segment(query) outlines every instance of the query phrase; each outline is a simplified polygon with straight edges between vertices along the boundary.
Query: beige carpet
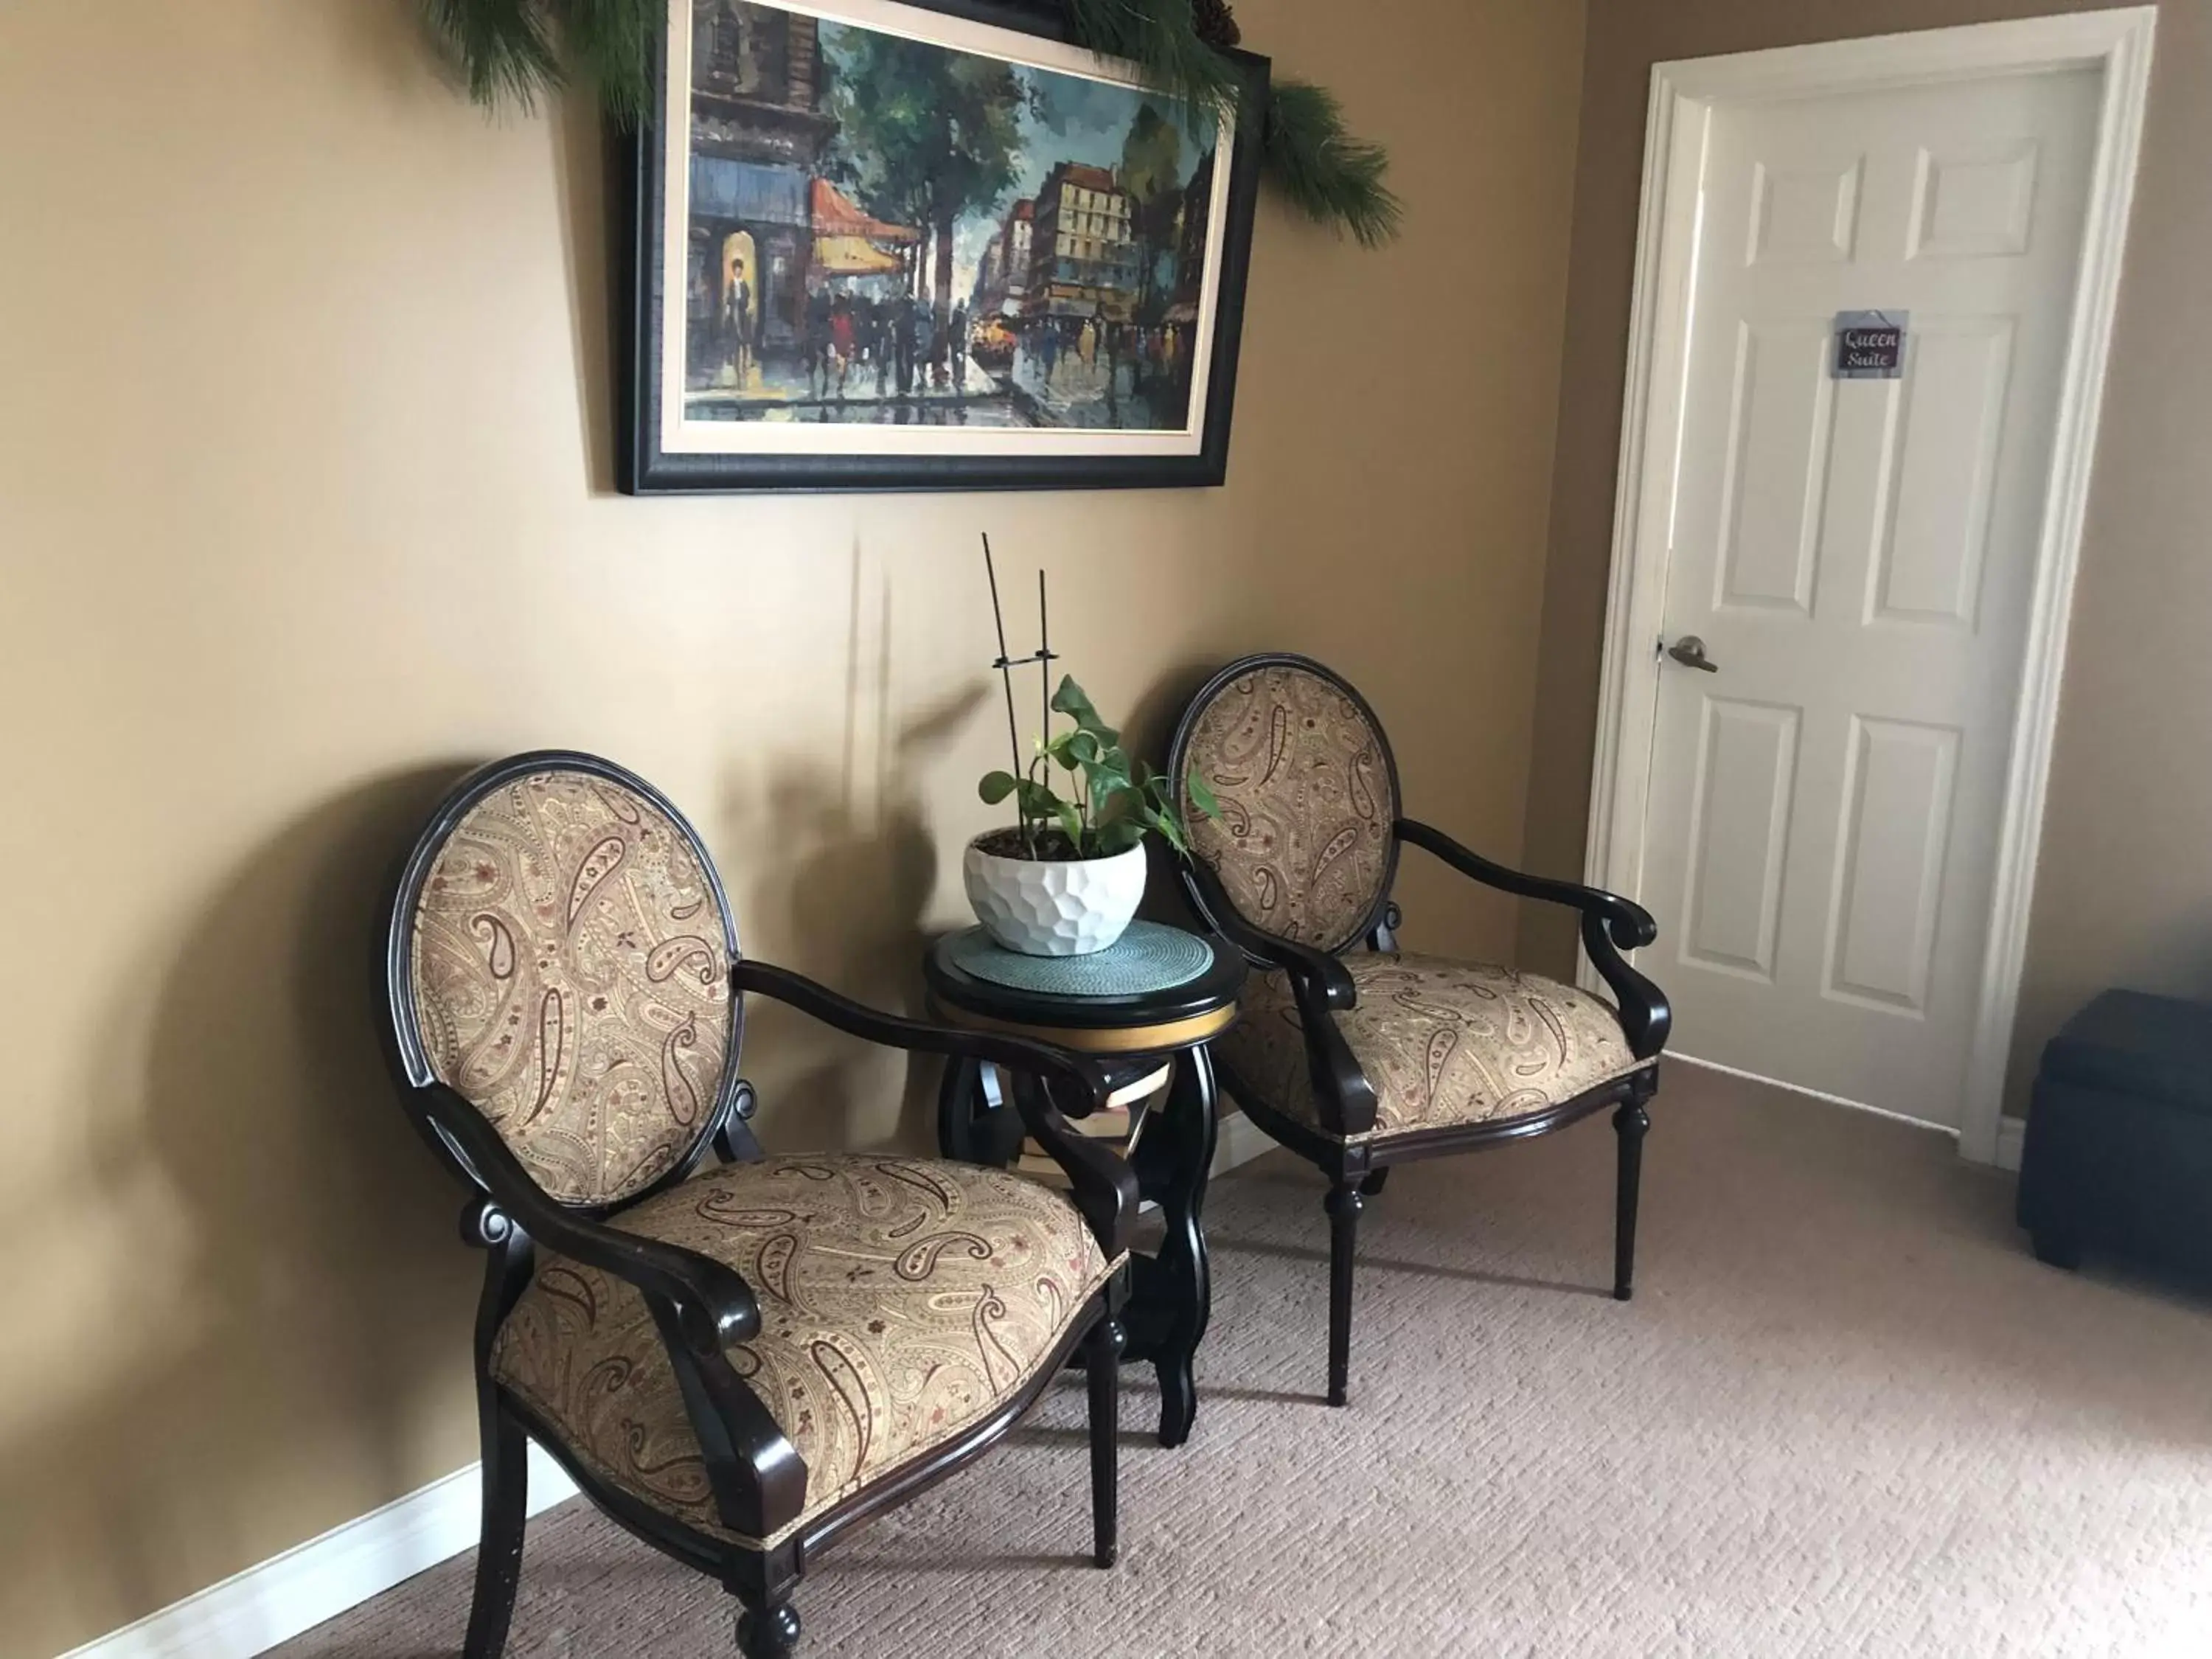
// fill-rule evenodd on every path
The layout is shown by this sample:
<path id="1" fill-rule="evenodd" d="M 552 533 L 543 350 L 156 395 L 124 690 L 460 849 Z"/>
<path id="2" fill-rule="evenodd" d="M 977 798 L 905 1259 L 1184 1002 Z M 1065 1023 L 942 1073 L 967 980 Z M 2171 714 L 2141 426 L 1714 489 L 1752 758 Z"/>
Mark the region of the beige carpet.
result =
<path id="1" fill-rule="evenodd" d="M 799 1594 L 807 1654 L 825 1656 L 1508 1655 L 2212 1655 L 2212 1304 L 2117 1275 L 2065 1276 L 2034 1263 L 2009 1226 L 2010 1180 L 1962 1166 L 1936 1135 L 1676 1067 L 1653 1111 L 1639 1299 L 1626 1308 L 1607 1300 L 1612 1134 L 1600 1121 L 1528 1146 L 1399 1171 L 1365 1229 L 1351 1407 L 1323 1407 L 1323 1224 L 1313 1175 L 1278 1153 L 1216 1186 L 1210 1218 L 1217 1272 L 1214 1326 L 1200 1357 L 1201 1412 L 1192 1443 L 1170 1453 L 1150 1441 L 1150 1380 L 1125 1392 L 1123 1561 L 1109 1574 L 1089 1568 L 1080 1390 L 1065 1384 L 1006 1449 L 823 1557 Z M 631 1541 L 575 1501 L 532 1526 L 511 1655 L 732 1655 L 732 1605 L 716 1588 Z M 291 1659 L 452 1654 L 465 1622 L 470 1561 L 452 1561 L 279 1650 Z"/>

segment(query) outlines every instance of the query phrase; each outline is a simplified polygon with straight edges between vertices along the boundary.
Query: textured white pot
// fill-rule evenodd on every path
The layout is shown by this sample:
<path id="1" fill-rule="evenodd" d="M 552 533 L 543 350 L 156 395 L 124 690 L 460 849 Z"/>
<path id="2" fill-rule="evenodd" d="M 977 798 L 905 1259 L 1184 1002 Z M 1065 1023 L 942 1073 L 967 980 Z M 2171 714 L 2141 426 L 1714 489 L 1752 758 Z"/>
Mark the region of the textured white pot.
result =
<path id="1" fill-rule="evenodd" d="M 975 915 L 990 935 L 1007 949 L 1033 956 L 1068 957 L 1106 950 L 1120 939 L 1137 910 L 1146 886 L 1147 862 L 1142 844 L 1108 858 L 1057 861 L 1030 860 L 996 855 L 971 842 L 964 859 L 965 886 Z"/>

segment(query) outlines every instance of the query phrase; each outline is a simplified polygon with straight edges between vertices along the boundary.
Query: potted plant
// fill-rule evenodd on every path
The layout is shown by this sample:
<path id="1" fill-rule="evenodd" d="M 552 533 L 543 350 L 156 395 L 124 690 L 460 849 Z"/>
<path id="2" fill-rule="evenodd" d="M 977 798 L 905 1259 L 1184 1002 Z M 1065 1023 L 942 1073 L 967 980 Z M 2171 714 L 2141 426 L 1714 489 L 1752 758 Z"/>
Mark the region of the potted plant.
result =
<path id="1" fill-rule="evenodd" d="M 1157 834 L 1181 856 L 1188 856 L 1188 839 L 1166 778 L 1126 755 L 1117 730 L 1105 724 L 1085 690 L 1068 676 L 1044 702 L 1042 729 L 1025 764 L 1021 750 L 1012 671 L 1035 664 L 1048 687 L 1052 663 L 1045 573 L 1038 572 L 1040 642 L 1036 653 L 1018 660 L 1010 657 L 988 535 L 981 539 L 1000 652 L 994 666 L 1003 677 L 1013 770 L 986 774 L 978 792 L 988 805 L 1015 804 L 1016 823 L 978 836 L 966 850 L 963 872 L 971 905 L 986 931 L 1007 950 L 1040 957 L 1071 957 L 1103 951 L 1121 939 L 1141 901 L 1147 878 L 1144 837 Z M 1210 818 L 1219 817 L 1218 804 L 1205 781 L 1194 771 L 1188 781 L 1191 802 Z M 1054 768 L 1064 773 L 1072 794 L 1064 797 L 1052 786 Z M 1071 729 L 1053 732 L 1055 714 L 1073 721 Z"/>
<path id="2" fill-rule="evenodd" d="M 980 835 L 968 848 L 963 866 L 967 891 L 979 921 L 999 944 L 1020 953 L 1057 957 L 1104 951 L 1120 939 L 1135 914 L 1147 884 L 1144 838 L 1156 834 L 1180 856 L 1188 856 L 1188 839 L 1167 778 L 1125 753 L 1117 731 L 1105 723 L 1073 677 L 1062 678 L 1048 709 L 1073 721 L 1072 727 L 1042 734 L 1023 773 L 994 770 L 981 779 L 978 793 L 988 805 L 1016 804 L 1017 823 Z M 1205 781 L 1194 772 L 1188 782 L 1191 803 L 1209 817 L 1218 817 L 1218 805 Z M 1071 792 L 1064 796 L 1053 785 L 1056 768 Z"/>

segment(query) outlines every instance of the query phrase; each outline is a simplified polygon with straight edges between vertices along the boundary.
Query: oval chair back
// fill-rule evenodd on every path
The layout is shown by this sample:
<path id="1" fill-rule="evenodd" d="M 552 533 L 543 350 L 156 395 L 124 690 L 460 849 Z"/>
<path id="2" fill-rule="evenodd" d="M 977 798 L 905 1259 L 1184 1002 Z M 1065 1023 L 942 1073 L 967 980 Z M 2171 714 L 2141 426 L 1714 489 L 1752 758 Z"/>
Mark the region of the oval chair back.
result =
<path id="1" fill-rule="evenodd" d="M 729 982 L 738 941 L 726 894 L 697 832 L 656 789 L 622 768 L 587 754 L 541 750 L 497 762 L 464 779 L 441 806 L 410 854 L 394 896 L 386 942 L 386 979 L 397 1064 L 408 1085 L 446 1084 L 482 1113 L 544 1193 L 565 1205 L 605 1212 L 624 1206 L 687 1175 L 726 1115 L 738 1083 L 743 1009 Z M 466 1178 L 477 1180 L 460 1152 L 433 1127 L 432 1138 Z"/>
<path id="2" fill-rule="evenodd" d="M 1243 659 L 1223 669 L 1194 696 L 1178 726 L 1169 763 L 1195 855 L 1215 874 L 1223 896 L 1246 923 L 1267 933 L 1331 952 L 1340 951 L 1375 929 L 1384 914 L 1397 860 L 1398 774 L 1388 739 L 1371 708 L 1349 684 L 1316 661 L 1273 653 Z M 1194 769 L 1212 789 L 1223 811 L 1218 823 L 1197 813 L 1189 799 L 1188 776 Z"/>

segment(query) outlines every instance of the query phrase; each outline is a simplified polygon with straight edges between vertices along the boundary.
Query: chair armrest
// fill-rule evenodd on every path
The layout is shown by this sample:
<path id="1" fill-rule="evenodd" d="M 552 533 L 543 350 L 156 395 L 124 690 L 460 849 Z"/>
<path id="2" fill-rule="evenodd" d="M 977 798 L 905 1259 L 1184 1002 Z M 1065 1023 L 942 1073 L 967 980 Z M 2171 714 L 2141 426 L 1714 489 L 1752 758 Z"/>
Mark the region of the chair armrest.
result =
<path id="1" fill-rule="evenodd" d="M 1310 945 L 1267 933 L 1247 921 L 1230 901 L 1212 869 L 1194 856 L 1183 861 L 1183 875 L 1192 898 L 1202 915 L 1251 962 L 1286 974 L 1304 1030 L 1309 1070 L 1323 1127 L 1334 1133 L 1355 1136 L 1372 1130 L 1377 1109 L 1376 1095 L 1332 1017 L 1333 1011 L 1348 1011 L 1358 1006 L 1357 987 L 1347 968 L 1336 957 Z"/>
<path id="2" fill-rule="evenodd" d="M 544 1194 L 488 1120 L 465 1097 L 441 1082 L 418 1088 L 416 1097 L 424 1115 L 488 1190 L 492 1201 L 531 1237 L 564 1256 L 612 1274 L 671 1306 L 686 1347 L 702 1356 L 719 1356 L 725 1346 L 750 1340 L 761 1329 L 761 1313 L 751 1289 L 738 1272 L 696 1251 L 621 1231 L 566 1206 Z"/>
<path id="3" fill-rule="evenodd" d="M 1643 907 L 1617 895 L 1577 884 L 1524 874 L 1486 860 L 1440 830 L 1412 819 L 1399 819 L 1394 828 L 1400 842 L 1421 848 L 1462 874 L 1486 885 L 1526 898 L 1566 906 L 1602 919 L 1613 944 L 1622 950 L 1643 949 L 1657 938 L 1656 920 Z"/>
<path id="4" fill-rule="evenodd" d="M 1620 952 L 1650 946 L 1658 938 L 1656 921 L 1644 907 L 1619 896 L 1583 885 L 1523 874 L 1486 860 L 1436 829 L 1410 819 L 1400 819 L 1394 829 L 1401 842 L 1421 848 L 1464 875 L 1492 888 L 1524 897 L 1571 907 L 1581 912 L 1581 938 L 1590 960 L 1617 1000 L 1616 1012 L 1633 1054 L 1641 1060 L 1661 1054 L 1671 1029 L 1671 1010 L 1663 992 L 1627 963 Z"/>
<path id="5" fill-rule="evenodd" d="M 997 1064 L 1018 1076 L 1034 1077 L 1041 1086 L 1012 1091 L 1026 1128 L 1069 1175 L 1074 1202 L 1110 1261 L 1127 1252 L 1137 1218 L 1139 1196 L 1133 1175 L 1124 1160 L 1073 1129 L 1055 1093 L 1079 1104 L 1084 1116 L 1105 1109 L 1113 1087 L 1103 1066 L 1070 1051 L 1028 1038 L 927 1024 L 871 1009 L 796 973 L 760 962 L 742 958 L 732 965 L 732 990 L 765 995 L 846 1033 L 896 1049 Z"/>
<path id="6" fill-rule="evenodd" d="M 1249 960 L 1264 967 L 1285 972 L 1301 992 L 1310 988 L 1324 1009 L 1349 1009 L 1357 1006 L 1357 988 L 1344 964 L 1327 951 L 1265 932 L 1245 920 L 1231 903 L 1213 870 L 1194 856 L 1184 861 L 1184 878 L 1201 914 L 1218 933 Z"/>
<path id="7" fill-rule="evenodd" d="M 1661 988 L 1626 961 L 1614 946 L 1613 938 L 1598 911 L 1584 910 L 1580 928 L 1583 945 L 1595 967 L 1616 997 L 1616 1014 L 1636 1059 L 1653 1060 L 1662 1051 L 1671 1030 L 1671 1006 Z"/>

